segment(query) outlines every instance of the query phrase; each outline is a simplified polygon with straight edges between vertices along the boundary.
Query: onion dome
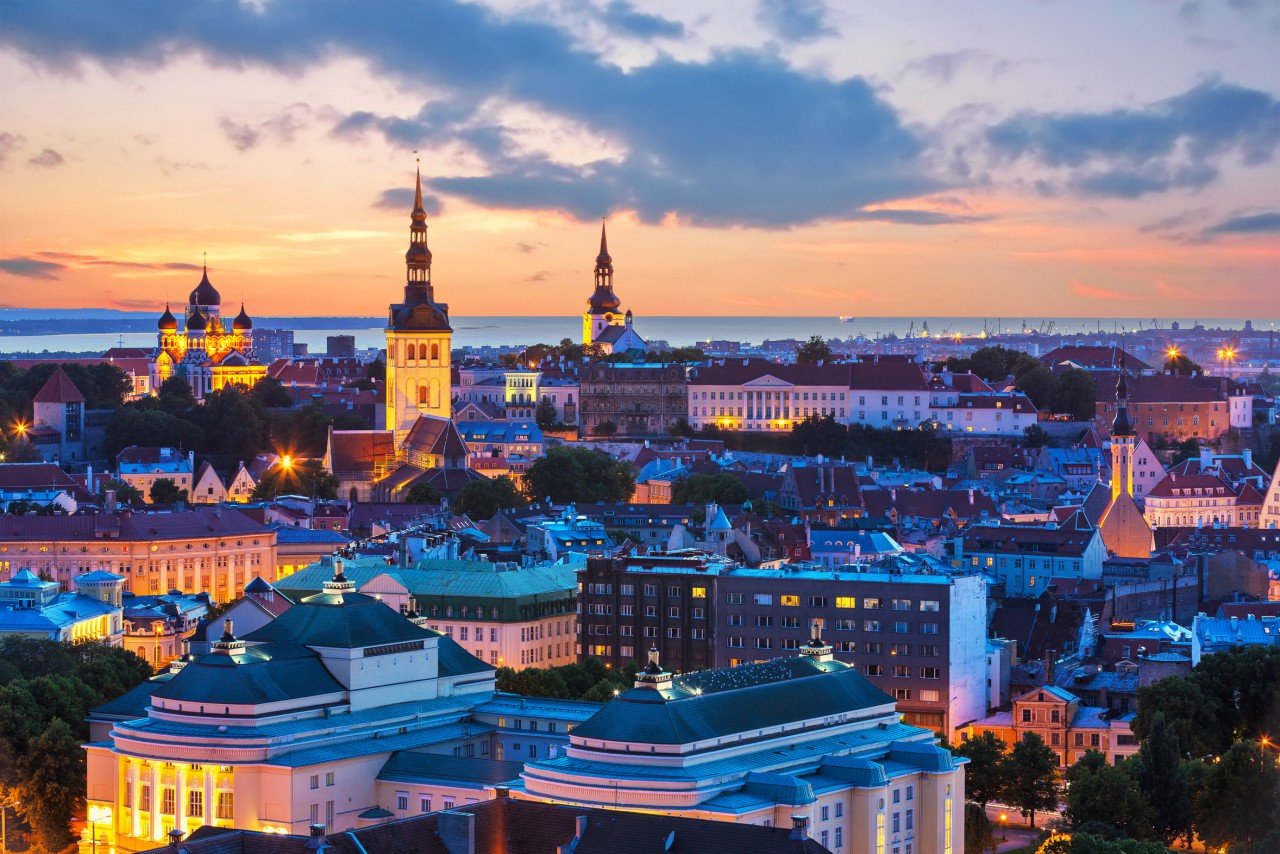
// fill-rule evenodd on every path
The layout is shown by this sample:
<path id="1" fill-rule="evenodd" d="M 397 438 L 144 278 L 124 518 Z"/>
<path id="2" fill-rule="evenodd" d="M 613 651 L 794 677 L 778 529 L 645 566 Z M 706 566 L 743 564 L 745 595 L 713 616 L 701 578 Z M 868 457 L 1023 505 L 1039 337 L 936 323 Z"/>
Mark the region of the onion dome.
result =
<path id="1" fill-rule="evenodd" d="M 241 309 L 239 313 L 233 321 L 232 326 L 233 331 L 240 332 L 244 332 L 252 330 L 253 326 L 252 319 L 248 316 L 242 303 Z"/>
<path id="2" fill-rule="evenodd" d="M 205 266 L 201 281 L 191 293 L 189 299 L 189 305 L 207 306 L 220 306 L 221 302 L 220 294 L 211 284 L 207 275 L 207 268 Z"/>
<path id="3" fill-rule="evenodd" d="M 178 321 L 171 312 L 168 304 L 166 304 L 166 309 L 158 321 L 157 326 L 159 331 L 164 332 L 176 332 L 178 325 Z"/>
<path id="4" fill-rule="evenodd" d="M 187 330 L 190 332 L 197 331 L 202 332 L 206 330 L 208 326 L 208 317 L 197 308 L 187 319 Z"/>

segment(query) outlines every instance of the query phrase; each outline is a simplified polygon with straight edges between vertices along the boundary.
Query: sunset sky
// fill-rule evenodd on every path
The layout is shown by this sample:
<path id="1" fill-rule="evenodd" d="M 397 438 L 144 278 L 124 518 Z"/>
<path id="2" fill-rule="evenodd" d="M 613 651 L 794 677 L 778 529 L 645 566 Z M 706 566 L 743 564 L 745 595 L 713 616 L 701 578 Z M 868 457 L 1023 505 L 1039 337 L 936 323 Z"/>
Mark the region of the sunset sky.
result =
<path id="1" fill-rule="evenodd" d="M 457 315 L 579 314 L 589 293 L 600 217 L 607 217 L 619 297 L 639 315 L 992 315 L 1039 317 L 1277 317 L 1280 305 L 1280 2 L 1213 2 L 902 2 L 794 0 L 516 0 L 400 3 L 293 0 L 143 2 L 4 0 L 0 4 L 0 306 L 154 309 L 185 300 L 207 251 L 211 278 L 229 303 L 245 299 L 253 315 L 379 315 L 400 294 L 416 148 L 421 152 L 437 293 Z"/>

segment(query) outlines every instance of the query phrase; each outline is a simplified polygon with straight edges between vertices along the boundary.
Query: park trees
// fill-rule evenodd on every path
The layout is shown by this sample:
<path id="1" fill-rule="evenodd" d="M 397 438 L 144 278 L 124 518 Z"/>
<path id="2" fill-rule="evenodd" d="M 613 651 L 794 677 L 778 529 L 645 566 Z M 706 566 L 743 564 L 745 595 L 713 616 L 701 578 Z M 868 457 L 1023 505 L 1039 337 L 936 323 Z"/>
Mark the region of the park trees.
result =
<path id="1" fill-rule="evenodd" d="M 533 500 L 548 497 L 555 503 L 586 502 L 613 502 L 626 500 L 632 493 L 634 486 L 634 475 L 628 463 L 614 460 L 609 454 L 588 447 L 576 446 L 559 446 L 550 449 L 544 456 L 531 464 L 524 474 L 525 494 Z"/>
<path id="2" fill-rule="evenodd" d="M 1058 804 L 1059 789 L 1056 777 L 1058 755 L 1035 733 L 1026 733 L 1022 739 L 1017 741 L 1010 752 L 1006 769 L 1006 784 L 1003 795 L 1009 804 L 1029 815 L 1030 823 L 1034 828 L 1036 811 L 1054 810 Z"/>

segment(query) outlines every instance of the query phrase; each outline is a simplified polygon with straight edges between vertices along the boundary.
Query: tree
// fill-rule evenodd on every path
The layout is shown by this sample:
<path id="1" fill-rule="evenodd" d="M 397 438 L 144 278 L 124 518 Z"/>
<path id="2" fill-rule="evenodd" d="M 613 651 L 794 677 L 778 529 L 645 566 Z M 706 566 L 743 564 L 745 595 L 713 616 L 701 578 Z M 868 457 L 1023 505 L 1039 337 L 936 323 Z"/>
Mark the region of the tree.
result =
<path id="1" fill-rule="evenodd" d="M 503 475 L 496 478 L 476 480 L 467 484 L 459 491 L 455 505 L 456 511 L 473 519 L 489 519 L 500 510 L 524 507 L 527 502 L 509 476 Z"/>
<path id="2" fill-rule="evenodd" d="M 1219 761 L 1210 765 L 1204 787 L 1195 800 L 1196 829 L 1207 845 L 1214 848 L 1250 844 L 1268 835 L 1274 828 L 1275 793 L 1280 781 L 1280 769 L 1274 751 L 1267 751 L 1255 741 L 1243 741 L 1235 744 L 1221 756 Z"/>
<path id="3" fill-rule="evenodd" d="M 404 499 L 404 503 L 416 504 L 436 504 L 440 502 L 442 495 L 439 490 L 430 484 L 426 483 L 415 483 L 405 494 Z"/>
<path id="4" fill-rule="evenodd" d="M 990 731 L 985 731 L 958 746 L 955 751 L 957 755 L 971 760 L 966 770 L 966 791 L 969 799 L 985 808 L 988 803 L 1001 797 L 1005 784 L 1008 760 L 1006 743 Z"/>
<path id="5" fill-rule="evenodd" d="M 269 445 L 268 426 L 263 405 L 235 387 L 224 387 L 205 396 L 203 405 L 193 411 L 193 416 L 203 429 L 209 441 L 207 450 L 223 454 L 231 459 L 250 460 Z"/>
<path id="6" fill-rule="evenodd" d="M 1016 376 L 1015 383 L 1017 388 L 1022 391 L 1037 409 L 1045 409 L 1051 406 L 1052 398 L 1057 386 L 1057 380 L 1053 373 L 1045 366 L 1037 362 Z"/>
<path id="7" fill-rule="evenodd" d="M 1065 414 L 1078 421 L 1092 421 L 1096 413 L 1096 381 L 1089 372 L 1079 369 L 1070 369 L 1058 375 L 1056 385 L 1049 402 L 1050 410 L 1056 414 Z"/>
<path id="8" fill-rule="evenodd" d="M 1181 750 L 1197 757 L 1220 753 L 1230 741 L 1229 732 L 1224 732 L 1220 724 L 1220 703 L 1216 697 L 1207 696 L 1196 681 L 1189 677 L 1170 676 L 1147 686 L 1139 687 L 1137 694 L 1138 710 L 1131 725 L 1134 733 L 1141 740 L 1145 740 L 1156 714 L 1162 711 Z"/>
<path id="9" fill-rule="evenodd" d="M 294 406 L 294 400 L 280 380 L 265 375 L 250 390 L 249 395 L 264 407 L 270 408 L 274 407 L 279 408 Z"/>
<path id="10" fill-rule="evenodd" d="M 1028 448 L 1034 449 L 1053 445 L 1053 438 L 1046 430 L 1037 424 L 1033 424 L 1024 429 L 1024 446 Z"/>
<path id="11" fill-rule="evenodd" d="M 596 425 L 593 431 L 594 435 L 608 438 L 616 434 L 618 429 L 616 423 L 611 420 L 605 420 Z"/>
<path id="12" fill-rule="evenodd" d="M 538 426 L 544 429 L 548 428 L 557 421 L 557 412 L 554 404 L 549 397 L 545 397 L 539 401 L 535 410 L 535 419 Z"/>
<path id="13" fill-rule="evenodd" d="M 5 451 L 4 461 L 12 463 L 27 463 L 43 461 L 43 456 L 30 440 L 21 438 L 9 444 Z"/>
<path id="14" fill-rule="evenodd" d="M 121 505 L 132 504 L 143 500 L 143 496 L 140 490 L 126 482 L 114 479 L 102 481 L 98 497 L 99 503 L 105 506 L 106 491 L 114 491 L 117 503 Z"/>
<path id="15" fill-rule="evenodd" d="M 21 781 L 17 787 L 19 802 L 18 810 L 31 827 L 38 845 L 47 851 L 59 851 L 72 841 L 69 825 L 70 818 L 85 796 L 85 754 L 67 722 L 61 719 L 53 719 L 31 745 L 30 752 L 18 762 Z"/>
<path id="16" fill-rule="evenodd" d="M 98 363 L 87 367 L 92 393 L 86 395 L 87 399 L 86 404 L 87 408 L 104 409 L 113 409 L 123 404 L 126 397 L 132 390 L 132 382 L 128 374 L 114 364 L 106 363 Z"/>
<path id="17" fill-rule="evenodd" d="M 189 501 L 188 490 L 179 488 L 174 480 L 170 478 L 159 478 L 152 485 L 149 491 L 149 496 L 152 503 L 162 505 L 170 505 Z"/>
<path id="18" fill-rule="evenodd" d="M 1132 760 L 1137 783 L 1152 811 L 1151 825 L 1156 835 L 1168 844 L 1180 836 L 1189 836 L 1191 829 L 1192 806 L 1190 789 L 1179 743 L 1163 712 L 1157 711 L 1152 718 L 1149 729 L 1136 757 Z"/>
<path id="19" fill-rule="evenodd" d="M 317 499 L 336 500 L 340 481 L 324 468 L 320 460 L 311 459 L 291 462 L 288 467 L 282 465 L 275 468 L 259 480 L 250 496 L 252 501 L 269 501 L 281 495 L 300 495 Z"/>
<path id="20" fill-rule="evenodd" d="M 1122 768 L 1108 764 L 1105 755 L 1095 750 L 1089 750 L 1067 772 L 1066 817 L 1073 826 L 1078 827 L 1087 822 L 1103 822 L 1114 826 L 1132 838 L 1141 838 L 1149 835 L 1151 827 L 1151 810 L 1133 778 Z"/>
<path id="21" fill-rule="evenodd" d="M 1163 367 L 1164 371 L 1171 373 L 1176 376 L 1190 377 L 1196 374 L 1203 374 L 1204 370 L 1200 365 L 1193 361 L 1185 353 L 1177 353 L 1166 360 Z"/>
<path id="22" fill-rule="evenodd" d="M 183 450 L 205 450 L 205 432 L 197 425 L 174 413 L 140 404 L 127 404 L 116 409 L 106 422 L 103 453 L 112 458 L 122 450 L 132 445 L 159 447 L 171 447 Z"/>
<path id="23" fill-rule="evenodd" d="M 173 374 L 162 382 L 157 392 L 162 401 L 168 399 L 173 407 L 180 409 L 189 409 L 196 405 L 196 400 L 189 384 L 183 376 Z"/>
<path id="24" fill-rule="evenodd" d="M 820 362 L 829 362 L 834 357 L 830 345 L 819 335 L 815 335 L 797 348 L 796 362 L 800 364 L 816 364 Z"/>
<path id="25" fill-rule="evenodd" d="M 551 448 L 544 456 L 533 462 L 525 472 L 524 493 L 533 500 L 548 497 L 555 503 L 584 502 L 614 502 L 629 499 L 634 489 L 634 473 L 627 463 L 615 460 L 606 453 L 589 447 L 565 445 Z"/>
<path id="26" fill-rule="evenodd" d="M 1034 828 L 1036 810 L 1052 810 L 1058 805 L 1059 789 L 1056 776 L 1058 756 L 1036 733 L 1027 733 L 1020 741 L 1016 742 L 1010 753 L 1006 774 L 1007 783 L 1004 792 L 1004 797 L 1010 804 L 1029 816 L 1030 822 Z"/>
<path id="27" fill-rule="evenodd" d="M 974 854 L 994 854 L 997 848 L 997 843 L 992 823 L 986 813 L 984 808 L 976 803 L 970 802 L 965 805 L 964 847 L 962 851 Z"/>
<path id="28" fill-rule="evenodd" d="M 709 503 L 726 504 L 739 504 L 750 500 L 750 492 L 741 478 L 729 473 L 723 472 L 712 475 L 694 475 L 677 480 L 672 486 L 672 502 L 679 504 L 705 504 Z"/>

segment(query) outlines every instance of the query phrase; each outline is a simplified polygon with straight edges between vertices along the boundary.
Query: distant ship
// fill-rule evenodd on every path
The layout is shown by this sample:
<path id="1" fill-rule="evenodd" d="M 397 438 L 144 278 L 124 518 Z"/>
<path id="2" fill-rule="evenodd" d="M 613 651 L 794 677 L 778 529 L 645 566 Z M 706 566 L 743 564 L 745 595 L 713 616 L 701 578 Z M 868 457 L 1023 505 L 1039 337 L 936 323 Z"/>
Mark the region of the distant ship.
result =
<path id="1" fill-rule="evenodd" d="M 839 316 L 839 321 L 845 323 L 849 323 L 853 322 L 857 319 L 852 316 L 845 316 L 841 315 L 843 316 Z"/>

